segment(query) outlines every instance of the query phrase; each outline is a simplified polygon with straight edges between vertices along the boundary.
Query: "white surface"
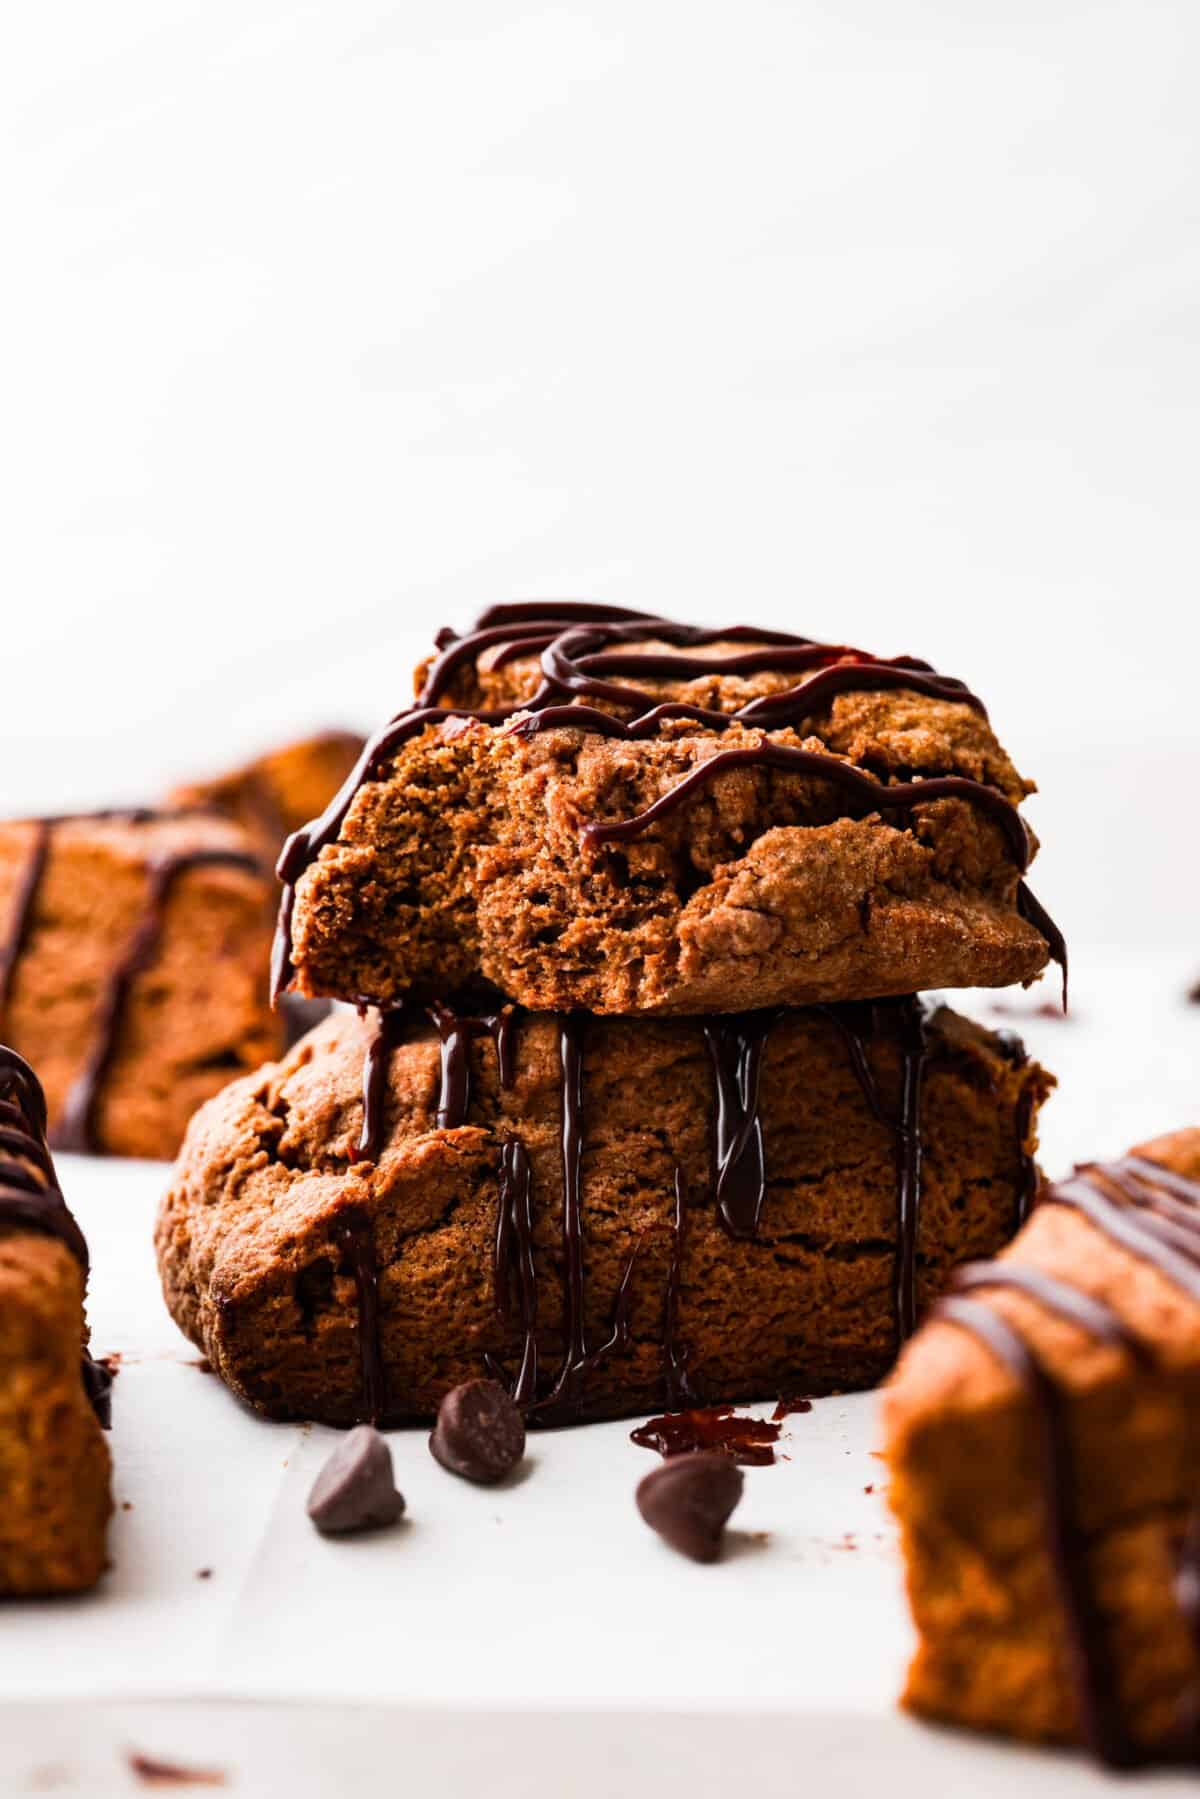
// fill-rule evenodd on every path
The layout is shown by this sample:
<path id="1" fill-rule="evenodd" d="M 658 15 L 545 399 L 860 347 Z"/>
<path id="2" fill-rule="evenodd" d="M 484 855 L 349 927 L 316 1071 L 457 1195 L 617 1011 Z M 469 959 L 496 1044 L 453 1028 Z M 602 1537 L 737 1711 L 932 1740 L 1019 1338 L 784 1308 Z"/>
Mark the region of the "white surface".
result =
<path id="1" fill-rule="evenodd" d="M 452 1479 L 431 1460 L 421 1430 L 390 1437 L 409 1519 L 386 1535 L 334 1544 L 316 1536 L 303 1514 L 306 1494 L 337 1433 L 264 1423 L 239 1407 L 176 1332 L 160 1303 L 150 1244 L 151 1217 L 167 1171 L 158 1166 L 62 1158 L 62 1179 L 94 1248 L 93 1342 L 123 1359 L 114 1394 L 117 1513 L 111 1571 L 97 1595 L 78 1601 L 5 1607 L 0 1635 L 1 1763 L 10 1773 L 62 1757 L 83 1791 L 110 1777 L 120 1791 L 122 1743 L 187 1763 L 231 1766 L 253 1789 L 271 1755 L 295 1758 L 301 1794 L 335 1765 L 360 1769 L 353 1791 L 375 1792 L 361 1745 L 403 1741 L 415 1793 L 473 1794 L 490 1756 L 519 1765 L 495 1791 L 544 1795 L 689 1791 L 678 1770 L 700 1763 L 708 1792 L 746 1771 L 748 1752 L 773 1793 L 798 1761 L 828 1758 L 825 1792 L 851 1792 L 886 1763 L 896 1799 L 969 1781 L 973 1793 L 1087 1793 L 1104 1783 L 1082 1760 L 1035 1756 L 916 1727 L 893 1716 L 910 1636 L 874 1443 L 874 1396 L 831 1398 L 787 1422 L 778 1465 L 749 1471 L 728 1559 L 708 1569 L 675 1557 L 637 1519 L 631 1489 L 654 1459 L 628 1442 L 629 1423 L 534 1435 L 521 1477 L 492 1492 Z M 1181 1002 L 1181 968 L 1173 955 L 1122 961 L 1081 956 L 1074 1021 L 1021 1020 L 1030 1042 L 1063 1079 L 1045 1114 L 1043 1161 L 1050 1171 L 1196 1117 L 1200 1012 Z M 88 1701 L 48 1752 L 36 1704 L 52 1696 Z M 594 1759 L 613 1740 L 643 1744 L 647 1756 L 606 1787 Z M 581 1746 L 569 1780 L 546 1749 L 545 1730 Z M 995 1018 L 993 996 L 974 995 L 971 1010 Z M 247 1714 L 246 1699 L 273 1702 L 262 1714 Z M 663 1788 L 668 1764 L 682 1784 Z"/>
<path id="2" fill-rule="evenodd" d="M 12 812 L 136 799 L 316 723 L 374 723 L 398 706 L 433 627 L 502 597 L 574 594 L 794 629 L 927 656 L 984 692 L 1003 740 L 1043 788 L 1029 812 L 1045 843 L 1034 882 L 1075 942 L 1078 1026 L 1031 1021 L 1026 1033 L 1064 1078 L 1045 1120 L 1049 1168 L 1196 1116 L 1199 1018 L 1176 1003 L 1200 965 L 1200 833 L 1195 829 L 1200 305 L 1196 82 L 1200 10 L 1171 0 L 745 0 L 607 0 L 607 4 L 396 0 L 65 0 L 8 11 L 0 60 L 0 234 L 11 275 L 0 287 L 0 601 L 6 677 L 0 720 L 0 810 Z M 1020 1757 L 916 1730 L 887 1710 L 905 1643 L 896 1574 L 867 1485 L 870 1401 L 830 1402 L 790 1426 L 792 1463 L 749 1476 L 744 1523 L 773 1537 L 720 1570 L 690 1570 L 639 1530 L 628 1491 L 650 1459 L 612 1429 L 540 1440 L 528 1482 L 482 1497 L 438 1474 L 417 1435 L 396 1440 L 412 1523 L 377 1545 L 326 1546 L 306 1535 L 301 1504 L 324 1438 L 256 1424 L 191 1367 L 155 1299 L 146 1235 L 156 1170 L 73 1164 L 66 1180 L 97 1245 L 96 1342 L 131 1353 L 117 1390 L 118 1517 L 113 1575 L 93 1601 L 4 1611 L 0 1624 L 1 1760 L 16 1781 L 123 1791 L 122 1744 L 238 1770 L 238 1790 L 574 1795 L 683 1791 L 1077 1792 L 1101 1785 L 1081 1764 Z M 637 1707 L 637 1717 L 507 1719 L 413 1706 L 496 1704 L 520 1690 L 524 1703 Z M 1080 943 L 1164 947 L 1111 986 Z M 47 1720 L 13 1700 L 65 1689 L 95 1698 Z M 301 1702 L 257 1709 L 224 1701 L 248 1690 Z M 403 1711 L 347 1711 L 366 1691 L 403 1702 Z M 717 1716 L 682 1726 L 669 1708 L 685 1702 Z"/>
<path id="3" fill-rule="evenodd" d="M 7 11 L 0 68 L 0 228 L 8 264 L 0 339 L 0 574 L 6 653 L 28 678 L 6 683 L 0 733 L 5 809 L 132 799 L 312 722 L 377 722 L 396 708 L 432 625 L 515 595 L 584 594 L 722 621 L 732 617 L 925 656 L 980 687 L 1016 760 L 1042 783 L 1040 890 L 1082 939 L 1130 942 L 1151 902 L 1159 937 L 1193 934 L 1200 839 L 1169 845 L 1176 817 L 1194 817 L 1200 554 L 1200 221 L 1197 198 L 1199 7 L 1166 0 L 632 0 L 337 0 L 59 0 Z"/>

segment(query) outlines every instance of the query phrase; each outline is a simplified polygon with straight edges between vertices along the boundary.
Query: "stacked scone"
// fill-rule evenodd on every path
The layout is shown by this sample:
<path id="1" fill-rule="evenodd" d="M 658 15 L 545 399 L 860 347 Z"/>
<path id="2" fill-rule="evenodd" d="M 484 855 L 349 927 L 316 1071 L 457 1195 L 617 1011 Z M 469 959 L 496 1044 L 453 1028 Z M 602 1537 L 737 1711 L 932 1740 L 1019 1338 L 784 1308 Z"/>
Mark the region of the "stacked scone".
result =
<path id="1" fill-rule="evenodd" d="M 170 1310 L 233 1389 L 269 1415 L 346 1422 L 428 1417 L 458 1381 L 499 1376 L 535 1423 L 874 1382 L 961 1262 L 994 1254 L 1011 1236 L 1031 1203 L 1037 1111 L 1050 1079 L 1019 1047 L 917 997 L 921 989 L 1031 981 L 1062 943 L 1022 878 L 1034 846 L 1016 808 L 1029 791 L 995 738 L 979 699 L 925 664 L 748 628 L 712 632 L 592 606 L 495 608 L 466 636 L 443 632 L 410 706 L 374 736 L 335 801 L 285 848 L 276 988 L 351 1002 L 283 1059 L 228 1088 L 194 1119 L 159 1223 L 158 1254 Z"/>

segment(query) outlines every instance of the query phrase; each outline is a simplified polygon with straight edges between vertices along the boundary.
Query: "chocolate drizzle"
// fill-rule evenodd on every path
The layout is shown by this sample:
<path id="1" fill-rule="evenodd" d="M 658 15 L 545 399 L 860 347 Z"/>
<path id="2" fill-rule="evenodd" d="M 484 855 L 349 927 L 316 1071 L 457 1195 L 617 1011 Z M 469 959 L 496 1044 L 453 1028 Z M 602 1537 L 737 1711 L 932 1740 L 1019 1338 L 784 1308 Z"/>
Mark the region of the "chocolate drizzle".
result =
<path id="1" fill-rule="evenodd" d="M 349 1265 L 356 1289 L 360 1347 L 362 1422 L 376 1423 L 385 1416 L 387 1391 L 386 1370 L 382 1344 L 378 1260 L 372 1221 L 364 1210 L 351 1206 L 339 1215 L 335 1228 L 336 1239 Z"/>
<path id="2" fill-rule="evenodd" d="M 502 1145 L 499 1182 L 494 1284 L 496 1313 L 506 1323 L 512 1312 L 512 1287 L 516 1288 L 516 1301 L 523 1334 L 523 1347 L 519 1370 L 511 1386 L 511 1396 L 518 1405 L 528 1408 L 536 1398 L 538 1376 L 537 1325 L 537 1280 L 533 1249 L 532 1179 L 527 1153 L 519 1137 L 505 1136 Z"/>
<path id="3" fill-rule="evenodd" d="M 319 817 L 287 839 L 276 870 L 284 886 L 272 962 L 272 993 L 277 999 L 292 981 L 292 927 L 296 882 L 326 846 L 336 840 L 359 787 L 379 775 L 399 746 L 428 726 L 472 719 L 486 725 L 510 724 L 521 736 L 560 726 L 631 740 L 654 736 L 668 720 L 690 720 L 717 732 L 746 725 L 766 731 L 800 726 L 842 693 L 902 688 L 971 707 L 985 716 L 983 705 L 959 680 L 938 675 L 927 663 L 908 656 L 882 661 L 851 647 L 742 626 L 710 631 L 620 609 L 564 602 L 493 607 L 464 637 L 444 629 L 437 636 L 439 651 L 413 707 L 397 715 L 370 739 L 342 788 Z M 887 784 L 836 756 L 773 743 L 764 735 L 751 744 L 719 752 L 696 766 L 639 816 L 620 820 L 594 820 L 583 826 L 583 842 L 590 848 L 634 839 L 731 766 L 769 767 L 826 781 L 867 812 L 908 813 L 939 799 L 958 798 L 980 807 L 999 828 L 1022 875 L 1030 859 L 1030 839 L 1016 808 L 995 788 L 963 776 L 945 776 Z M 706 675 L 746 675 L 770 669 L 791 670 L 806 677 L 788 690 L 761 696 L 733 712 L 672 701 L 647 706 L 648 691 L 611 681 L 613 674 L 689 680 Z M 541 658 L 541 681 L 534 695 L 506 707 L 460 707 L 446 698 L 457 673 L 489 651 L 495 666 L 535 654 Z M 1066 943 L 1023 881 L 1017 895 L 1022 915 L 1045 936 L 1056 961 L 1066 970 Z M 685 651 L 720 643 L 749 643 L 756 647 L 731 656 L 639 652 L 621 647 L 650 637 Z M 627 719 L 602 708 L 615 706 L 633 714 Z"/>
<path id="4" fill-rule="evenodd" d="M 914 996 L 873 1001 L 844 1003 L 816 1008 L 837 1027 L 848 1050 L 851 1065 L 870 1112 L 893 1134 L 897 1166 L 896 1193 L 896 1250 L 893 1281 L 893 1302 L 898 1346 L 915 1330 L 917 1305 L 917 1264 L 921 1211 L 922 1153 L 920 1113 L 927 1054 L 923 1008 Z M 899 1106 L 894 1116 L 884 1108 L 867 1051 L 867 1044 L 883 1033 L 892 1038 L 901 1066 Z"/>
<path id="5" fill-rule="evenodd" d="M 1127 1353 L 1144 1366 L 1152 1365 L 1152 1353 L 1108 1303 L 1040 1270 L 1008 1260 L 965 1265 L 955 1276 L 956 1292 L 938 1303 L 932 1315 L 974 1333 L 1011 1370 L 1029 1400 L 1036 1420 L 1047 1547 L 1067 1636 L 1070 1667 L 1083 1739 L 1100 1760 L 1116 1768 L 1131 1768 L 1159 1759 L 1196 1763 L 1200 1758 L 1200 1733 L 1195 1715 L 1184 1719 L 1178 1739 L 1158 1757 L 1135 1742 L 1124 1725 L 1108 1633 L 1090 1580 L 1087 1540 L 1072 1512 L 1076 1481 L 1065 1393 L 1045 1370 L 1017 1327 L 982 1301 L 957 1295 L 1001 1288 L 1018 1291 L 1102 1343 Z M 1062 1205 L 1080 1211 L 1094 1227 L 1152 1266 L 1200 1303 L 1200 1184 L 1141 1158 L 1130 1155 L 1114 1163 L 1083 1165 L 1066 1181 L 1046 1190 L 1041 1203 Z M 1185 1552 L 1180 1569 L 1177 1598 L 1191 1629 L 1198 1623 L 1190 1605 L 1192 1566 Z"/>
<path id="6" fill-rule="evenodd" d="M 756 1235 L 765 1198 L 765 1155 L 759 1106 L 762 1060 L 767 1037 L 779 1014 L 773 1012 L 752 1013 L 707 1019 L 702 1026 L 714 1074 L 715 1181 L 714 1196 L 720 1220 L 733 1238 L 751 1238 Z"/>
<path id="7" fill-rule="evenodd" d="M 682 1170 L 677 1167 L 675 1171 L 675 1200 L 664 1303 L 663 1350 L 663 1378 L 666 1405 L 674 1410 L 693 1397 L 687 1374 L 688 1348 L 679 1338 L 679 1317 L 683 1261 L 686 1239 L 686 1185 Z"/>
<path id="8" fill-rule="evenodd" d="M 95 1036 L 84 1066 L 67 1095 L 63 1115 L 51 1137 L 56 1149 L 94 1154 L 96 1146 L 95 1116 L 100 1095 L 119 1043 L 121 1029 L 134 980 L 152 966 L 158 952 L 166 905 L 173 885 L 182 874 L 195 867 L 226 866 L 259 873 L 261 865 L 252 854 L 232 850 L 206 849 L 171 854 L 151 866 L 145 908 L 125 951 L 107 977 L 98 1008 Z"/>
<path id="9" fill-rule="evenodd" d="M 96 1151 L 95 1115 L 105 1080 L 119 1045 L 121 1030 L 134 980 L 152 965 L 157 954 L 166 905 L 175 881 L 192 867 L 221 865 L 263 873 L 261 862 L 248 852 L 222 849 L 199 849 L 170 854 L 151 865 L 145 907 L 125 950 L 107 976 L 98 1003 L 94 1037 L 85 1062 L 68 1095 L 62 1117 L 50 1137 L 55 1149 L 85 1153 Z M 0 951 L 0 1021 L 10 1001 L 17 963 L 27 943 L 48 862 L 54 826 L 71 821 L 66 816 L 35 820 L 33 845 L 17 894 L 7 937 Z M 118 821 L 140 824 L 187 815 L 189 807 L 173 813 L 133 808 L 82 815 L 100 821 Z"/>
<path id="10" fill-rule="evenodd" d="M 77 1261 L 86 1279 L 89 1263 L 86 1241 L 60 1190 L 47 1138 L 47 1112 L 43 1087 L 26 1061 L 6 1046 L 0 1045 L 0 1222 L 59 1239 Z M 84 1387 L 103 1428 L 109 1428 L 112 1372 L 85 1352 L 81 1360 Z"/>
<path id="11" fill-rule="evenodd" d="M 35 820 L 33 842 L 29 858 L 18 887 L 8 934 L 0 951 L 0 1020 L 4 1019 L 11 997 L 12 984 L 17 964 L 25 946 L 31 923 L 34 905 L 44 876 L 51 835 L 50 820 Z"/>
<path id="12" fill-rule="evenodd" d="M 507 1381 L 514 1398 L 539 1423 L 559 1423 L 584 1415 L 584 1379 L 628 1343 L 633 1277 L 642 1239 L 628 1256 L 615 1296 L 608 1337 L 595 1349 L 588 1344 L 582 1194 L 586 1014 L 557 1017 L 562 1179 L 559 1220 L 563 1275 L 562 1350 L 558 1368 L 547 1390 L 539 1394 L 538 1310 L 533 1175 L 525 1144 L 511 1131 L 500 1132 L 493 1265 L 494 1310 L 501 1323 L 519 1319 L 523 1342 L 516 1374 L 509 1375 L 489 1356 L 490 1372 Z M 920 1098 L 928 1055 L 923 1010 L 916 999 L 900 998 L 811 1009 L 837 1028 L 870 1113 L 893 1134 L 896 1160 L 896 1241 L 893 1300 L 898 1343 L 915 1328 L 921 1204 Z M 766 1160 L 760 1109 L 761 1073 L 770 1033 L 786 1014 L 771 1011 L 699 1020 L 713 1068 L 713 1199 L 715 1215 L 732 1238 L 751 1239 L 760 1228 L 766 1192 Z M 484 1033 L 495 1043 L 501 1090 L 511 1089 L 516 1077 L 515 1044 L 521 1013 L 513 1009 L 470 1014 L 441 1003 L 426 1008 L 410 1005 L 379 1015 L 364 1058 L 362 1128 L 349 1158 L 377 1160 L 383 1147 L 390 1052 L 424 1013 L 440 1040 L 440 1072 L 435 1114 L 438 1129 L 454 1129 L 466 1123 L 471 1103 L 471 1041 Z M 684 1172 L 677 1166 L 663 1306 L 663 1383 L 666 1406 L 676 1408 L 694 1400 L 678 1323 L 688 1210 Z M 868 1050 L 879 1041 L 892 1044 L 899 1061 L 899 1101 L 894 1114 L 882 1101 Z M 364 1317 L 359 1327 L 364 1349 L 364 1386 L 383 1387 L 377 1324 Z M 356 1265 L 361 1300 L 377 1310 L 377 1284 L 360 1252 Z"/>

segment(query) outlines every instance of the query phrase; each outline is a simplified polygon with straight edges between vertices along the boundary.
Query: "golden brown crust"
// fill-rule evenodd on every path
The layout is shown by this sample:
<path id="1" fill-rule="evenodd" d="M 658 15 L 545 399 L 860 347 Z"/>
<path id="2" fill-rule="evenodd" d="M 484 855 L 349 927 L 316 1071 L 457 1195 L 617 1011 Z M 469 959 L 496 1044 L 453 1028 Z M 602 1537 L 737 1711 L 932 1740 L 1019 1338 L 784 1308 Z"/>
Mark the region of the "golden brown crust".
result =
<path id="1" fill-rule="evenodd" d="M 186 867 L 166 891 L 159 941 L 147 968 L 133 978 L 95 1113 L 94 1147 L 109 1153 L 169 1159 L 176 1152 L 191 1113 L 230 1079 L 277 1053 L 283 1040 L 267 999 L 267 967 L 273 923 L 274 883 L 266 872 L 230 863 Z M 105 992 L 145 916 L 154 865 L 175 856 L 213 850 L 246 856 L 253 847 L 237 827 L 217 817 L 191 816 L 140 821 L 123 818 L 79 818 L 55 823 L 50 833 L 46 862 L 13 975 L 3 1021 L 3 1038 L 38 1068 L 46 1090 L 52 1127 L 61 1119 L 69 1093 L 98 1041 Z M 0 942 L 11 931 L 39 826 L 4 822 L 0 827 Z"/>
<path id="2" fill-rule="evenodd" d="M 539 1351 L 548 1376 L 562 1355 L 563 1277 L 560 1047 L 556 1020 L 540 1015 L 519 1022 L 517 1076 L 511 1091 L 500 1090 L 491 1043 L 475 1043 L 470 1121 L 456 1130 L 437 1129 L 438 1044 L 426 1029 L 392 1052 L 384 1145 L 377 1164 L 349 1159 L 361 1125 L 362 1064 L 373 1026 L 344 1013 L 316 1031 L 282 1063 L 233 1086 L 194 1119 L 159 1221 L 156 1245 L 171 1314 L 239 1395 L 270 1414 L 350 1422 L 361 1414 L 359 1313 L 350 1265 L 337 1238 L 338 1222 L 357 1212 L 371 1221 L 378 1258 L 389 1415 L 429 1417 L 450 1385 L 487 1371 L 489 1355 L 512 1371 L 522 1346 L 520 1323 L 496 1317 L 493 1261 L 501 1143 L 511 1135 L 523 1144 L 532 1169 Z M 677 1331 L 695 1396 L 712 1400 L 870 1384 L 892 1359 L 896 1222 L 895 1137 L 870 1113 L 837 1027 L 815 1012 L 782 1019 L 767 1044 L 761 1086 L 768 1192 L 758 1238 L 735 1242 L 716 1221 L 710 1189 L 711 1072 L 702 1034 L 693 1020 L 592 1020 L 585 1028 L 582 1204 L 587 1344 L 600 1344 L 612 1330 L 614 1295 L 633 1251 L 631 1346 L 588 1376 L 582 1413 L 596 1417 L 652 1407 L 663 1399 L 663 1338 L 677 1166 L 688 1198 Z M 1021 1097 L 1035 1110 L 1049 1078 L 979 1029 L 942 1012 L 932 1020 L 922 1123 L 926 1154 L 918 1290 L 922 1307 L 941 1289 L 952 1262 L 989 1253 L 1010 1234 L 1022 1178 Z M 901 1068 L 894 1042 L 881 1040 L 870 1050 L 885 1106 L 897 1104 Z"/>
<path id="3" fill-rule="evenodd" d="M 950 1321 L 933 1320 L 909 1343 L 885 1392 L 884 1429 L 892 1505 L 900 1522 L 919 1643 L 904 1702 L 927 1715 L 1038 1740 L 1080 1741 L 1081 1729 L 1061 1600 L 1047 1548 L 1045 1471 L 1029 1391 L 979 1338 Z M 1148 1368 L 1019 1291 L 989 1289 L 986 1306 L 1016 1328 L 1066 1404 L 1075 1474 L 1069 1497 L 1071 1515 L 1088 1542 L 1087 1578 L 1102 1612 L 1124 1720 L 1135 1744 L 1166 1745 L 1179 1730 L 1185 1704 L 1200 1691 L 1200 1650 L 1174 1590 L 1180 1545 L 1191 1511 L 1200 1501 L 1200 1306 L 1162 1272 L 1134 1255 L 1072 1208 L 1042 1205 L 999 1262 L 1027 1266 L 1102 1301 L 1150 1350 Z M 1133 1151 L 1192 1178 L 1200 1173 L 1200 1132 L 1192 1128 Z"/>
<path id="4" fill-rule="evenodd" d="M 0 1595 L 27 1596 L 80 1591 L 94 1585 L 106 1566 L 106 1529 L 111 1510 L 109 1453 L 81 1380 L 80 1361 L 83 1338 L 83 1279 L 79 1266 L 63 1244 L 51 1238 L 0 1226 Z"/>

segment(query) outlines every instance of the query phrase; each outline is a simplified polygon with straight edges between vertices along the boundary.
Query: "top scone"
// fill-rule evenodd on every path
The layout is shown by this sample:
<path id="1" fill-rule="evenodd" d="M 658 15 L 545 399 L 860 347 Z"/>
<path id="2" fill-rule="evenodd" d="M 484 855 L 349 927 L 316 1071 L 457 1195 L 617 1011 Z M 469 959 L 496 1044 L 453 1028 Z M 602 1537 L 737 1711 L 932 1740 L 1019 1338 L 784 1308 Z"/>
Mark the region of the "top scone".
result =
<path id="1" fill-rule="evenodd" d="M 991 731 L 982 704 L 961 685 L 910 659 L 880 662 L 859 651 L 745 627 L 708 632 L 606 608 L 541 604 L 493 609 L 464 637 L 443 631 L 438 654 L 418 671 L 416 704 L 378 732 L 328 812 L 290 840 L 279 865 L 285 889 L 276 962 L 276 987 L 392 1006 L 412 995 L 457 990 L 483 977 L 513 1001 L 531 1008 L 619 1013 L 699 1013 L 877 997 L 936 988 L 1027 983 L 1046 967 L 1053 928 L 1021 881 L 1034 844 L 1015 808 L 1030 791 Z"/>

